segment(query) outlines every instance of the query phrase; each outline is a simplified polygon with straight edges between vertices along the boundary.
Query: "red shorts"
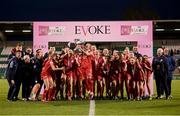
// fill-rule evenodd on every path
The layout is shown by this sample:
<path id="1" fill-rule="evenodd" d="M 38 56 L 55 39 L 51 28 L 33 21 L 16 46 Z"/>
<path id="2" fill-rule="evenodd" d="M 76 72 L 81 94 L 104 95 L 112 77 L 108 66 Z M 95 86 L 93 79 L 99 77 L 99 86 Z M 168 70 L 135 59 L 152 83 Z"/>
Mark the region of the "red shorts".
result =
<path id="1" fill-rule="evenodd" d="M 68 71 L 67 73 L 66 71 L 67 78 L 73 77 L 73 71 Z"/>
<path id="2" fill-rule="evenodd" d="M 120 78 L 120 75 L 113 75 L 115 76 L 110 76 L 110 80 L 113 81 L 117 80 L 117 82 Z"/>
<path id="3" fill-rule="evenodd" d="M 77 72 L 78 78 L 76 79 L 80 80 L 84 80 L 85 79 L 84 74 L 84 73 L 83 69 L 79 68 L 78 68 Z"/>
<path id="4" fill-rule="evenodd" d="M 123 74 L 119 73 L 118 80 L 122 80 L 122 75 Z"/>
<path id="5" fill-rule="evenodd" d="M 131 80 L 131 75 L 128 73 L 126 73 L 125 78 L 125 80 Z"/>
<path id="6" fill-rule="evenodd" d="M 88 68 L 89 69 L 81 69 L 82 73 L 81 73 L 84 78 L 84 79 L 91 78 L 92 78 L 92 70 Z"/>
<path id="7" fill-rule="evenodd" d="M 97 79 L 98 81 L 102 81 L 103 80 L 103 76 L 99 75 L 98 74 Z"/>
<path id="8" fill-rule="evenodd" d="M 77 80 L 78 74 L 77 75 L 78 71 L 76 70 L 74 70 L 73 73 L 73 80 Z"/>
<path id="9" fill-rule="evenodd" d="M 41 77 L 43 80 L 47 79 L 51 79 L 53 77 L 49 74 L 45 73 L 41 73 Z"/>
<path id="10" fill-rule="evenodd" d="M 145 78 L 147 79 L 151 78 L 151 76 L 152 72 L 150 71 L 149 71 L 145 73 Z"/>
<path id="11" fill-rule="evenodd" d="M 126 72 L 122 72 L 120 73 L 121 77 L 120 79 L 123 81 L 124 80 L 126 80 L 127 74 Z"/>
<path id="12" fill-rule="evenodd" d="M 135 81 L 144 81 L 144 79 L 140 77 Z"/>
<path id="13" fill-rule="evenodd" d="M 143 81 L 144 80 L 144 76 L 142 72 L 139 72 L 137 79 L 137 81 Z"/>

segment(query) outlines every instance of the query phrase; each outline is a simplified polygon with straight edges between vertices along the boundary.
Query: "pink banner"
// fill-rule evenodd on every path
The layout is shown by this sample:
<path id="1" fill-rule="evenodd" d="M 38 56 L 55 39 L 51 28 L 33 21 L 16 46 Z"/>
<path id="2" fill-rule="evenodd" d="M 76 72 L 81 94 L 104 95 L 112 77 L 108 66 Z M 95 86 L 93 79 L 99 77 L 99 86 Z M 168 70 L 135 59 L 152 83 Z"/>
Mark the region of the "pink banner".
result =
<path id="1" fill-rule="evenodd" d="M 151 57 L 152 57 L 153 42 L 152 31 L 152 21 L 100 21 L 102 22 L 97 21 L 93 21 L 89 22 L 88 21 L 84 22 L 34 22 L 34 35 L 33 46 L 35 50 L 39 48 L 43 49 L 43 51 L 47 51 L 48 49 L 48 42 L 65 42 L 72 41 L 75 39 L 81 39 L 86 41 L 95 42 L 111 42 L 132 41 L 136 41 L 138 44 L 139 50 L 142 54 L 146 54 Z"/>
<path id="2" fill-rule="evenodd" d="M 152 21 L 79 21 L 75 22 L 34 22 L 33 26 L 34 30 L 33 45 L 34 50 L 41 48 L 44 52 L 48 52 L 48 42 L 67 42 L 72 41 L 75 39 L 80 39 L 85 41 L 94 42 L 118 42 L 129 41 L 133 41 L 137 42 L 139 50 L 140 53 L 148 55 L 150 57 L 152 57 L 153 53 L 153 36 Z M 152 85 L 152 89 L 153 87 L 153 83 L 151 81 Z"/>

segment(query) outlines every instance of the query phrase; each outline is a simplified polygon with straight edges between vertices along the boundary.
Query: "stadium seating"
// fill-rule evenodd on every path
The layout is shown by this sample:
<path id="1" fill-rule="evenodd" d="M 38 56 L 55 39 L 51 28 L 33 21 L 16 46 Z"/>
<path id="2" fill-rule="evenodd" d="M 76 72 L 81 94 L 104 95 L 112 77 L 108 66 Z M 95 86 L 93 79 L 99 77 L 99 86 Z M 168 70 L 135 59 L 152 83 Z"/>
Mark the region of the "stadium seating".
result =
<path id="1" fill-rule="evenodd" d="M 0 78 L 3 78 L 5 70 L 8 64 L 7 58 L 8 60 L 8 55 L 9 55 L 13 47 L 7 47 L 5 48 L 0 48 Z"/>
<path id="2" fill-rule="evenodd" d="M 1 55 L 8 55 L 12 52 L 10 51 L 15 47 L 7 47 L 3 49 L 1 53 Z"/>

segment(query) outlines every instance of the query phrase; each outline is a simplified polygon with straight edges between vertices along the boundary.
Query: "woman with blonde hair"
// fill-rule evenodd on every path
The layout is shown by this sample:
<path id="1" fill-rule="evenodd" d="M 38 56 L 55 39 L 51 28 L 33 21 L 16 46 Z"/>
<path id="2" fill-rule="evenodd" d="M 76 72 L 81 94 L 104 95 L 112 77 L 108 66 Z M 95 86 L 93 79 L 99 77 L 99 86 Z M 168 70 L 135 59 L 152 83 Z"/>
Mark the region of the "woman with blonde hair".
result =
<path id="1" fill-rule="evenodd" d="M 48 93 L 48 101 L 51 101 L 52 89 L 53 91 L 54 83 L 51 75 L 51 71 L 64 70 L 64 67 L 59 68 L 55 67 L 55 66 L 52 60 L 53 60 L 54 56 L 55 58 L 57 54 L 51 51 L 50 50 L 48 58 L 44 63 L 44 65 L 42 69 L 41 76 L 42 80 L 44 81 L 45 89 L 42 96 L 42 100 L 43 102 L 47 101 L 47 98 L 46 97 Z"/>

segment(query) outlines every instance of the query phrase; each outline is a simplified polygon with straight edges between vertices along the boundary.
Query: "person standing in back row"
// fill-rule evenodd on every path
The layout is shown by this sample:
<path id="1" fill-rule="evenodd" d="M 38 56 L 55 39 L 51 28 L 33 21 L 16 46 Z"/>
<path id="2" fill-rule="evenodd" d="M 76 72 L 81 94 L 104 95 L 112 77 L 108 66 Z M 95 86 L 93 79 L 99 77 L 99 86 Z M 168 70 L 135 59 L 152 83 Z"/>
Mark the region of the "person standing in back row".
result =
<path id="1" fill-rule="evenodd" d="M 173 56 L 169 55 L 169 51 L 168 48 L 165 48 L 164 50 L 164 54 L 167 59 L 168 63 L 168 73 L 167 80 L 168 92 L 168 96 L 171 97 L 172 97 L 171 94 L 171 84 L 173 76 L 173 71 L 174 71 L 176 67 L 175 58 L 174 60 Z"/>
<path id="2" fill-rule="evenodd" d="M 17 43 L 16 47 L 12 49 L 10 55 L 8 56 L 8 60 L 9 62 L 11 58 L 15 57 L 16 53 L 16 51 L 20 51 L 21 53 L 21 55 L 22 59 L 24 55 L 23 48 L 22 44 L 18 43 Z"/>

